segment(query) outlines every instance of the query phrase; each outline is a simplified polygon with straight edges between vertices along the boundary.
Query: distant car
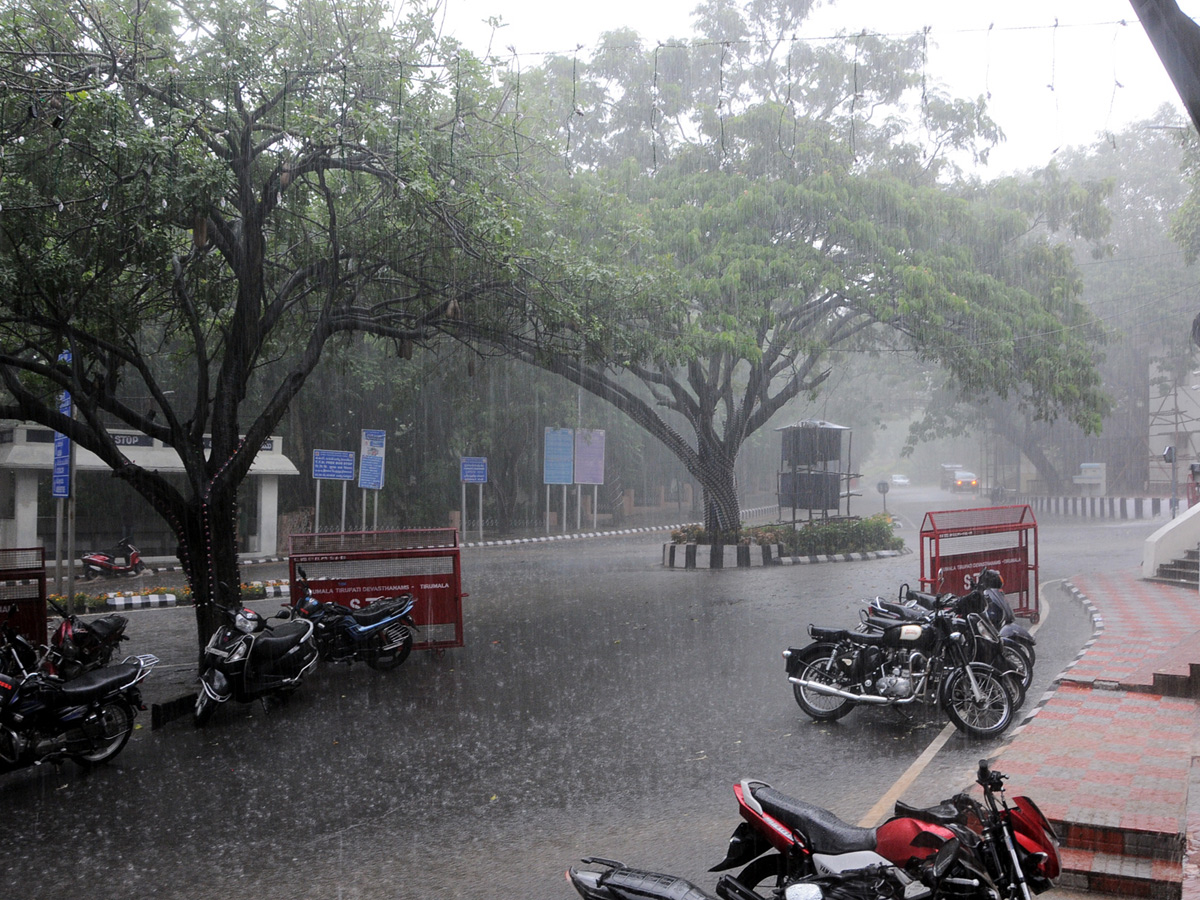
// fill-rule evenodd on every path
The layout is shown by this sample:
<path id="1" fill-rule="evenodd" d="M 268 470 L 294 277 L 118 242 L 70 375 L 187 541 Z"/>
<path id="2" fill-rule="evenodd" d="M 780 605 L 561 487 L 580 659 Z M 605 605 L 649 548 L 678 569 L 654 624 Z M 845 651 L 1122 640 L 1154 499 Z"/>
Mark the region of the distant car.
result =
<path id="1" fill-rule="evenodd" d="M 901 474 L 891 474 L 891 480 L 892 484 L 898 486 L 907 486 L 911 483 L 907 475 Z"/>
<path id="2" fill-rule="evenodd" d="M 954 491 L 959 492 L 975 492 L 978 488 L 978 480 L 976 475 L 970 471 L 960 470 L 955 473 Z"/>

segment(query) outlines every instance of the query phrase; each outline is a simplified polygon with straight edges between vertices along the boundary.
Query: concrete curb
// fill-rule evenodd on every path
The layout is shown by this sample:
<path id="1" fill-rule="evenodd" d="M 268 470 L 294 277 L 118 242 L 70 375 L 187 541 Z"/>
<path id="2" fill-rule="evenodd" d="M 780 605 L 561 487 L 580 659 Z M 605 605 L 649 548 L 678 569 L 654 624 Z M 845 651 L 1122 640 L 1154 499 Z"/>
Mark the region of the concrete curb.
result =
<path id="1" fill-rule="evenodd" d="M 682 544 L 666 543 L 663 547 L 663 566 L 667 568 L 696 569 L 747 568 L 780 565 L 806 565 L 836 562 L 852 562 L 896 557 L 910 554 L 912 549 L 874 551 L 840 554 L 805 556 L 779 556 L 778 545 L 724 545 L 720 559 L 714 559 L 713 545 Z"/>

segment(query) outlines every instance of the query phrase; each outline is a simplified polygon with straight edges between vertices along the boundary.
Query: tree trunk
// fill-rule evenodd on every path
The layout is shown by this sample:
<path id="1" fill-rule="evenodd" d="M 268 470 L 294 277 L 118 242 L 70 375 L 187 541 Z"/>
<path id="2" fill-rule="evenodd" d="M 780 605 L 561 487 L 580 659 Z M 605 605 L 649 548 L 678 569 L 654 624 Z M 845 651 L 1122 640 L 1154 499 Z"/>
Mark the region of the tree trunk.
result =
<path id="1" fill-rule="evenodd" d="M 198 649 L 202 652 L 211 636 L 223 622 L 222 609 L 240 604 L 240 579 L 237 549 L 236 504 L 236 491 L 227 488 L 219 497 L 215 491 L 206 501 L 197 498 L 188 504 L 177 554 L 191 586 L 197 626 Z"/>
<path id="2" fill-rule="evenodd" d="M 704 507 L 704 523 L 706 532 L 714 543 L 736 542 L 740 527 L 740 506 L 737 497 L 733 462 L 719 449 L 702 442 L 696 465 L 690 469 L 690 473 L 701 485 Z"/>

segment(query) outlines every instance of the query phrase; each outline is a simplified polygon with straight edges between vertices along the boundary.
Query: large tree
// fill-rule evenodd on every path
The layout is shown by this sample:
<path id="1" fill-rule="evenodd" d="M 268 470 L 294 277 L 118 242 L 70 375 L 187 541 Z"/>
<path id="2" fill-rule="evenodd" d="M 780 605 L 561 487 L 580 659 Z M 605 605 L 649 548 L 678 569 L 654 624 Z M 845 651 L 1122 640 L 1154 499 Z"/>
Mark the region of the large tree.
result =
<path id="1" fill-rule="evenodd" d="M 507 333 L 498 339 L 507 350 L 573 381 L 622 409 L 673 451 L 705 491 L 705 526 L 719 536 L 739 526 L 734 464 L 743 442 L 794 397 L 819 388 L 847 350 L 905 354 L 943 366 L 958 396 L 1014 396 L 1036 418 L 1065 414 L 1087 430 L 1097 430 L 1105 404 L 1093 362 L 1098 326 L 1078 300 L 1079 281 L 1069 250 L 1051 242 L 1050 229 L 1091 227 L 1080 210 L 1094 206 L 1100 190 L 1063 184 L 1048 172 L 1037 197 L 1013 190 L 999 199 L 978 183 L 955 183 L 955 159 L 982 159 L 998 132 L 980 103 L 953 100 L 923 82 L 921 39 L 892 40 L 876 34 L 812 43 L 795 38 L 812 3 L 736 4 L 718 0 L 696 10 L 702 32 L 697 41 L 645 49 L 627 32 L 609 36 L 590 61 L 551 59 L 541 74 L 544 95 L 571 101 L 560 123 L 568 181 L 552 196 L 570 209 L 571 234 L 579 247 L 637 248 L 632 255 L 670 277 L 659 280 L 657 301 L 611 309 L 582 352 L 559 353 Z"/>
<path id="2" fill-rule="evenodd" d="M 201 642 L 212 628 L 223 585 L 237 586 L 237 492 L 263 442 L 271 435 L 334 335 L 368 329 L 393 339 L 402 355 L 468 310 L 478 319 L 507 315 L 508 300 L 533 296 L 512 251 L 516 228 L 500 196 L 518 176 L 503 160 L 511 155 L 514 131 L 497 128 L 476 89 L 487 84 L 472 59 L 440 46 L 423 6 L 393 22 L 384 3 L 233 2 L 40 3 L 2 0 L 4 36 L 0 187 L 0 375 L 8 397 L 0 413 L 53 427 L 99 457 L 170 523 L 196 600 Z M 112 427 L 133 428 L 177 450 L 184 473 L 183 483 L 130 462 L 109 432 Z M 59 414 L 58 394 L 65 389 L 74 399 L 75 417 Z"/>

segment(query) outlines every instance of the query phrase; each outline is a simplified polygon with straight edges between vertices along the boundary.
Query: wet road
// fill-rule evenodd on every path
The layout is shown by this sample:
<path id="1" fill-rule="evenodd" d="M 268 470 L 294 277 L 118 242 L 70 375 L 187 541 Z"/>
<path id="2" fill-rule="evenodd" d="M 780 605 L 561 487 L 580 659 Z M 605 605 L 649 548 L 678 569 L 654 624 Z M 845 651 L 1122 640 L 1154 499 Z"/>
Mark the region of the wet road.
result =
<path id="1" fill-rule="evenodd" d="M 27 770 L 1 778 L 4 897 L 319 898 L 566 898 L 574 895 L 562 879 L 563 868 L 590 853 L 679 874 L 711 889 L 715 878 L 704 871 L 719 859 L 737 818 L 731 784 L 750 774 L 856 821 L 945 726 L 936 712 L 907 720 L 887 711 L 857 710 L 838 724 L 816 725 L 801 714 L 782 675 L 781 648 L 804 640 L 807 622 L 852 623 L 862 597 L 892 593 L 919 575 L 919 557 L 769 569 L 686 572 L 661 568 L 660 537 L 641 535 L 581 542 L 463 550 L 467 645 L 438 658 L 419 652 L 392 674 L 361 666 L 318 669 L 289 705 L 278 709 L 229 705 L 202 731 L 182 719 L 152 733 L 148 717 L 117 761 L 85 777 L 72 765 Z M 1041 523 L 1042 583 L 1077 572 L 1137 565 L 1142 541 L 1155 527 L 1060 520 Z M 131 612 L 129 652 L 156 651 L 166 665 L 147 682 L 148 699 L 158 702 L 178 694 L 194 655 L 189 609 Z M 1038 685 L 1030 692 L 1031 704 L 1091 633 L 1082 610 L 1053 592 L 1051 612 L 1039 637 Z M 987 746 L 955 736 L 907 798 L 919 802 L 952 793 Z M 901 512 L 905 501 L 893 494 L 888 505 Z"/>

